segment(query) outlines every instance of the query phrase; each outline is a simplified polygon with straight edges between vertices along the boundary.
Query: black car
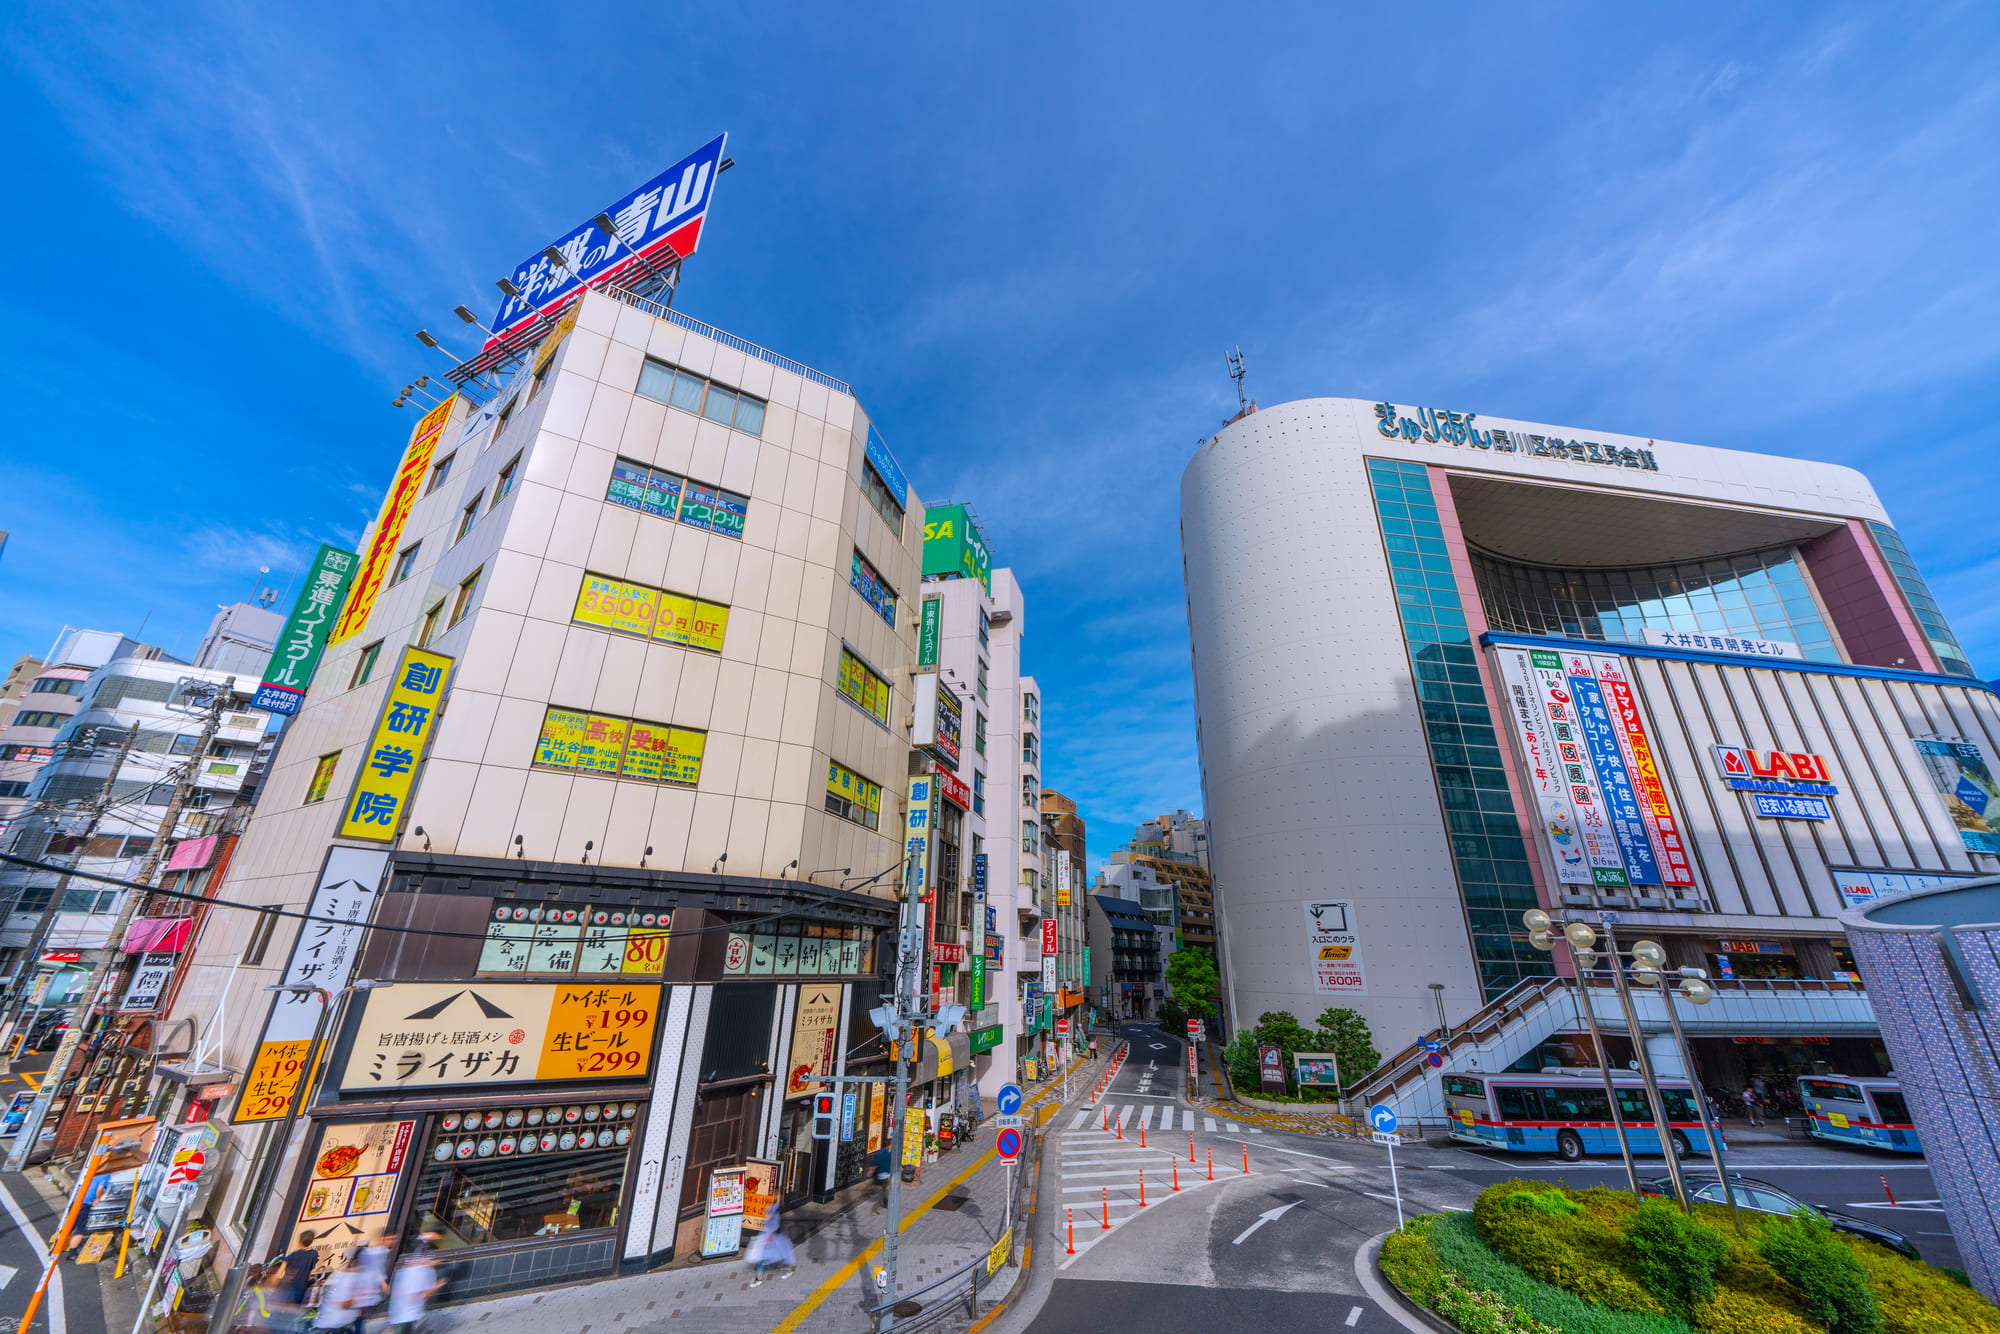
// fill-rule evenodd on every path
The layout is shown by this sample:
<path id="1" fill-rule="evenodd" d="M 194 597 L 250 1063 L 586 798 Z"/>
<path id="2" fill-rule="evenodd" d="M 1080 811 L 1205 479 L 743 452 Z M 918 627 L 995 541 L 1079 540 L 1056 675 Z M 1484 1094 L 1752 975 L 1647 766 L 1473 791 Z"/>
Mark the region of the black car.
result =
<path id="1" fill-rule="evenodd" d="M 1768 1214 L 1789 1215 L 1802 1210 L 1822 1219 L 1834 1229 L 1887 1247 L 1914 1259 L 1921 1259 L 1916 1247 L 1900 1233 L 1863 1219 L 1801 1201 L 1771 1184 L 1732 1173 L 1730 1177 L 1738 1208 Z M 1727 1207 L 1727 1202 L 1715 1174 L 1682 1173 L 1695 1202 Z M 1659 1178 L 1642 1183 L 1643 1193 L 1674 1199 L 1672 1178 Z"/>
<path id="2" fill-rule="evenodd" d="M 68 1027 L 68 1017 L 66 1012 L 57 1011 L 43 1014 L 29 1034 L 25 1045 L 31 1050 L 47 1050 L 59 1044 Z"/>

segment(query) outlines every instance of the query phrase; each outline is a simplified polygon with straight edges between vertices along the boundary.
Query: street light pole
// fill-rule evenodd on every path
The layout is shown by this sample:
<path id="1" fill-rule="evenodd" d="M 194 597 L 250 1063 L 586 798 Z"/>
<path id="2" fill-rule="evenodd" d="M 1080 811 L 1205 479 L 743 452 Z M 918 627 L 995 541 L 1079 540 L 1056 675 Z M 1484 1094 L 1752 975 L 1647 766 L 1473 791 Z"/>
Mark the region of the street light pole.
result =
<path id="1" fill-rule="evenodd" d="M 1688 1197 L 1662 1094 L 1658 1085 L 1624 972 L 1623 958 L 1618 949 L 1613 924 L 1606 920 L 1603 925 L 1614 984 L 1626 1017 L 1628 1030 L 1668 1171 L 1679 1202 L 1685 1213 L 1692 1214 L 1692 1202 Z M 1650 958 L 1641 958 L 1640 962 L 1657 978 L 1656 967 Z"/>
<path id="2" fill-rule="evenodd" d="M 1690 1078 L 1691 1091 L 1707 1138 L 1710 1159 L 1729 1208 L 1734 1229 L 1740 1237 L 1748 1237 L 1734 1190 L 1726 1170 L 1719 1127 L 1711 1118 L 1691 1048 L 1679 1023 L 1674 1000 L 1676 991 L 1695 1005 L 1705 1005 L 1713 999 L 1713 991 L 1706 980 L 1705 969 L 1684 968 L 1679 971 L 1683 980 L 1677 988 L 1663 987 L 1663 998 L 1672 1030 Z"/>
<path id="3" fill-rule="evenodd" d="M 1631 1192 L 1636 1197 L 1640 1192 L 1635 1163 L 1610 1070 L 1608 1054 L 1587 985 L 1587 974 L 1596 962 L 1594 930 L 1585 922 L 1556 922 L 1545 912 L 1534 908 L 1523 914 L 1523 920 L 1530 932 L 1530 943 L 1540 950 L 1553 950 L 1554 929 L 1561 928 L 1563 940 L 1570 949 L 1576 973 L 1577 1000 L 1592 1036 L 1597 1064 Z"/>

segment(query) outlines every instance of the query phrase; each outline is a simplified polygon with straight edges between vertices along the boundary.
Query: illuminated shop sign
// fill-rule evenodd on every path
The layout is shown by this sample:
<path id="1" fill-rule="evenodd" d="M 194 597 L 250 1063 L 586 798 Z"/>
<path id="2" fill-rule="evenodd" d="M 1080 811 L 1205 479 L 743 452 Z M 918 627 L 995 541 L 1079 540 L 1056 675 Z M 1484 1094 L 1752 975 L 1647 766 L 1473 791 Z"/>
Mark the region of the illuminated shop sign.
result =
<path id="1" fill-rule="evenodd" d="M 1761 751 L 1750 748 L 1718 745 L 1713 748 L 1716 764 L 1727 786 L 1736 790 L 1757 793 L 1778 793 L 1823 796 L 1837 795 L 1840 789 L 1832 782 L 1826 761 L 1817 754 L 1804 752 Z"/>
<path id="2" fill-rule="evenodd" d="M 1482 450 L 1557 458 L 1653 471 L 1659 470 L 1652 451 L 1496 428 L 1475 428 L 1476 413 L 1459 413 L 1427 408 L 1403 409 L 1411 415 L 1400 416 L 1397 406 L 1384 402 L 1374 405 L 1379 433 L 1384 437 L 1465 446 Z"/>

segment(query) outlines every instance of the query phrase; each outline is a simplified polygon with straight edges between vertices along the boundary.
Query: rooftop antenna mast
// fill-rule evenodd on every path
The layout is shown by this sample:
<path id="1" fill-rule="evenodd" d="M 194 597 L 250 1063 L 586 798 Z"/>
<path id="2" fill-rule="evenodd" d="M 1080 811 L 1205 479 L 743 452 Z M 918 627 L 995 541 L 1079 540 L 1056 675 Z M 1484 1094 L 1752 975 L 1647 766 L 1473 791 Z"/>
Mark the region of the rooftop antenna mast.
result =
<path id="1" fill-rule="evenodd" d="M 1248 408 L 1248 401 L 1244 392 L 1244 382 L 1246 370 L 1243 356 L 1239 345 L 1225 354 L 1230 378 L 1234 381 L 1239 401 L 1239 412 Z"/>

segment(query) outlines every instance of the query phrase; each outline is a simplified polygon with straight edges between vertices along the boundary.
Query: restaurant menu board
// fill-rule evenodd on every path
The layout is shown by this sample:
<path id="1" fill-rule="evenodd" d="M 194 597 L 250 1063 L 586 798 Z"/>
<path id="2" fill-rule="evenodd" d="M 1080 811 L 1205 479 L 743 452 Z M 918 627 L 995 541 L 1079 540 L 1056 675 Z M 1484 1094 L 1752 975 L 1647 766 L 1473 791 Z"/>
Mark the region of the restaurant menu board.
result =
<path id="1" fill-rule="evenodd" d="M 282 1239 L 282 1250 L 289 1251 L 301 1243 L 304 1230 L 315 1233 L 312 1247 L 320 1257 L 315 1273 L 330 1272 L 348 1246 L 370 1239 L 387 1221 L 399 1175 L 407 1159 L 416 1124 L 414 1119 L 325 1125 L 310 1156 L 311 1174 L 290 1236 Z"/>
<path id="2" fill-rule="evenodd" d="M 740 1249 L 746 1199 L 746 1167 L 712 1168 L 701 1252 L 703 1258 L 733 1254 Z"/>
<path id="3" fill-rule="evenodd" d="M 777 1205 L 781 1180 L 781 1166 L 777 1161 L 750 1159 L 745 1166 L 743 1219 L 745 1227 L 753 1231 L 762 1229 L 772 1209 Z"/>
<path id="4" fill-rule="evenodd" d="M 365 1008 L 341 1079 L 342 1091 L 378 1091 L 560 1080 L 640 1077 L 647 1073 L 663 988 L 658 984 L 594 981 L 571 984 L 501 983 L 395 984 L 366 993 Z"/>

